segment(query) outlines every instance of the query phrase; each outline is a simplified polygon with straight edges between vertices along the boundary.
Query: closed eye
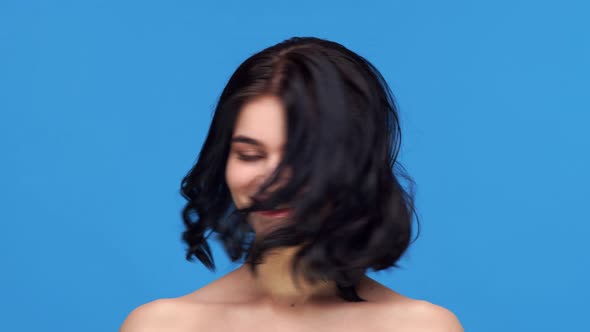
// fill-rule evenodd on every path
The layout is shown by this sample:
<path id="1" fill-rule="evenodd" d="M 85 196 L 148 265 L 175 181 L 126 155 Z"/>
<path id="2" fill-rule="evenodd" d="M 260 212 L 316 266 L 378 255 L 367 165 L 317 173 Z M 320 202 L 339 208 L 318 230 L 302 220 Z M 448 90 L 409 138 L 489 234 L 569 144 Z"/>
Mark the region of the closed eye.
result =
<path id="1" fill-rule="evenodd" d="M 250 155 L 246 155 L 238 154 L 238 159 L 244 161 L 255 161 L 262 158 L 262 156 L 254 155 L 255 156 Z"/>

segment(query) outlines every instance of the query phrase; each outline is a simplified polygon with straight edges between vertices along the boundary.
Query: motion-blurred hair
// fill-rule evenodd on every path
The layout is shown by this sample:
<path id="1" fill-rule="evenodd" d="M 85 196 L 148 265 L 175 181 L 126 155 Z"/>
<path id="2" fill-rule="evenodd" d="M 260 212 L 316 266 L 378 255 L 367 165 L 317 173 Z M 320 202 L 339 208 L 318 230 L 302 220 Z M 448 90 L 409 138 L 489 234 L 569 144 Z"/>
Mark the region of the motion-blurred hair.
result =
<path id="1" fill-rule="evenodd" d="M 313 37 L 294 37 L 267 48 L 251 56 L 237 68 L 220 95 L 206 139 L 195 164 L 181 182 L 181 194 L 187 201 L 181 213 L 185 228 L 181 238 L 187 246 L 185 259 L 192 261 L 195 257 L 211 270 L 216 269 L 208 242 L 209 235 L 216 233 L 233 263 L 244 258 L 254 273 L 268 251 L 274 248 L 302 245 L 295 257 L 292 271 L 296 276 L 301 272 L 308 281 L 331 280 L 336 282 L 340 297 L 348 301 L 364 301 L 356 292 L 359 281 L 369 268 L 376 271 L 398 266 L 398 261 L 410 245 L 413 215 L 418 219 L 414 206 L 414 182 L 397 160 L 402 138 L 397 110 L 390 88 L 380 73 L 369 61 L 338 43 Z M 287 113 L 287 140 L 283 160 L 253 198 L 253 204 L 247 208 L 237 209 L 232 200 L 225 178 L 226 165 L 233 131 L 238 114 L 243 105 L 254 98 L 267 95 L 277 96 L 283 103 Z M 253 228 L 247 221 L 248 214 L 254 211 L 272 209 L 282 204 L 288 204 L 295 209 L 292 221 L 260 238 L 255 237 Z M 272 193 L 266 190 L 275 184 L 286 167 L 292 170 L 288 183 Z M 400 182 L 402 178 L 408 182 L 410 189 L 405 189 Z"/>

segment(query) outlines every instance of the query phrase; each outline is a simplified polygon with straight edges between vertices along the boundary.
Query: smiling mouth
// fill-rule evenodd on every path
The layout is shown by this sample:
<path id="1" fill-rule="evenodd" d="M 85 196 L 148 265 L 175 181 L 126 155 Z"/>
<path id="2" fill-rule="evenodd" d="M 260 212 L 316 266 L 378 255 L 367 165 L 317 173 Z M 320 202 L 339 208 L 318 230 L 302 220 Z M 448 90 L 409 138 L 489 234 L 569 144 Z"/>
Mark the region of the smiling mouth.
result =
<path id="1" fill-rule="evenodd" d="M 258 211 L 259 214 L 264 216 L 271 217 L 285 217 L 291 214 L 291 213 L 293 209 L 291 208 L 284 208 L 280 209 L 277 209 L 265 211 Z"/>

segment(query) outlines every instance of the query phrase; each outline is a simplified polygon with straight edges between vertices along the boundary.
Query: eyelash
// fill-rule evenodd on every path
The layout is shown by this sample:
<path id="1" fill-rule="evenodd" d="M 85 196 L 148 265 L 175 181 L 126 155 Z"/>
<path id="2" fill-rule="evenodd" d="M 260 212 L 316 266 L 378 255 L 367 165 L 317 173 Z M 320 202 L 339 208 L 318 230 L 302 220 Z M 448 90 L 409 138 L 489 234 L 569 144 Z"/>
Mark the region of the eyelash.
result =
<path id="1" fill-rule="evenodd" d="M 252 162 L 262 158 L 262 156 L 250 156 L 238 154 L 238 159 L 244 161 L 248 162 Z"/>

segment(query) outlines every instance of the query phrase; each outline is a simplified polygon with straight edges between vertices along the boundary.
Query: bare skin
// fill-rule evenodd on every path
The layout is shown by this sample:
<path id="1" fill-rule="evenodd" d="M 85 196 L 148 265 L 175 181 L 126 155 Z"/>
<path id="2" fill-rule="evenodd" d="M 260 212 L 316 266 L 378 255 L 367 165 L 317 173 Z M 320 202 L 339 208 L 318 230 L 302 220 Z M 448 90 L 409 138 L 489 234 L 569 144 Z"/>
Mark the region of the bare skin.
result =
<path id="1" fill-rule="evenodd" d="M 146 332 L 157 331 L 180 332 L 231 331 L 250 332 L 282 331 L 286 332 L 305 331 L 395 331 L 399 332 L 430 331 L 461 332 L 462 328 L 455 317 L 450 311 L 425 301 L 411 299 L 388 288 L 368 277 L 363 277 L 357 289 L 357 294 L 367 302 L 348 302 L 338 297 L 335 283 L 329 282 L 315 286 L 303 284 L 303 289 L 296 289 L 288 268 L 296 247 L 278 249 L 259 266 L 259 276 L 255 279 L 244 265 L 213 282 L 189 294 L 177 298 L 159 299 L 136 308 L 125 321 L 119 332 Z M 238 118 L 226 170 L 226 181 L 237 207 L 249 206 L 252 195 L 257 191 L 261 183 L 280 162 L 286 137 L 286 117 L 281 101 L 274 97 L 261 97 L 245 105 Z M 254 213 L 248 221 L 259 236 L 282 224 L 285 220 Z M 289 179 L 286 173 L 283 179 Z"/>
<path id="2" fill-rule="evenodd" d="M 378 314 L 375 310 L 383 307 L 384 303 L 403 302 L 410 300 L 390 290 L 368 277 L 364 279 L 359 290 L 359 296 L 369 301 L 365 303 L 352 303 L 339 299 L 330 298 L 323 303 L 306 304 L 299 307 L 278 307 L 258 299 L 249 291 L 252 279 L 247 276 L 246 266 L 242 266 L 224 277 L 199 290 L 177 299 L 187 304 L 194 303 L 209 305 L 200 305 L 214 316 L 220 317 L 217 322 L 212 321 L 202 322 L 207 327 L 213 328 L 218 327 L 228 331 L 234 330 L 249 331 L 296 331 L 301 330 L 328 331 L 332 329 L 336 331 L 342 331 L 345 327 L 350 331 L 353 326 L 358 326 L 359 331 L 367 328 L 369 323 L 379 323 L 369 318 Z"/>
<path id="3" fill-rule="evenodd" d="M 412 299 L 396 292 L 367 276 L 362 279 L 357 290 L 360 297 L 368 302 L 350 302 L 334 299 L 292 307 L 274 305 L 267 301 L 262 301 L 251 291 L 255 286 L 244 265 L 242 266 L 211 283 L 193 292 L 176 298 L 160 299 L 140 306 L 132 313 L 123 326 L 120 332 L 151 331 L 188 332 L 201 331 L 226 331 L 261 332 L 282 331 L 286 332 L 305 331 L 396 331 L 400 332 L 433 331 L 463 332 L 461 326 L 457 319 L 451 312 L 444 308 L 425 301 Z M 133 329 L 132 325 L 141 325 L 143 329 Z"/>

